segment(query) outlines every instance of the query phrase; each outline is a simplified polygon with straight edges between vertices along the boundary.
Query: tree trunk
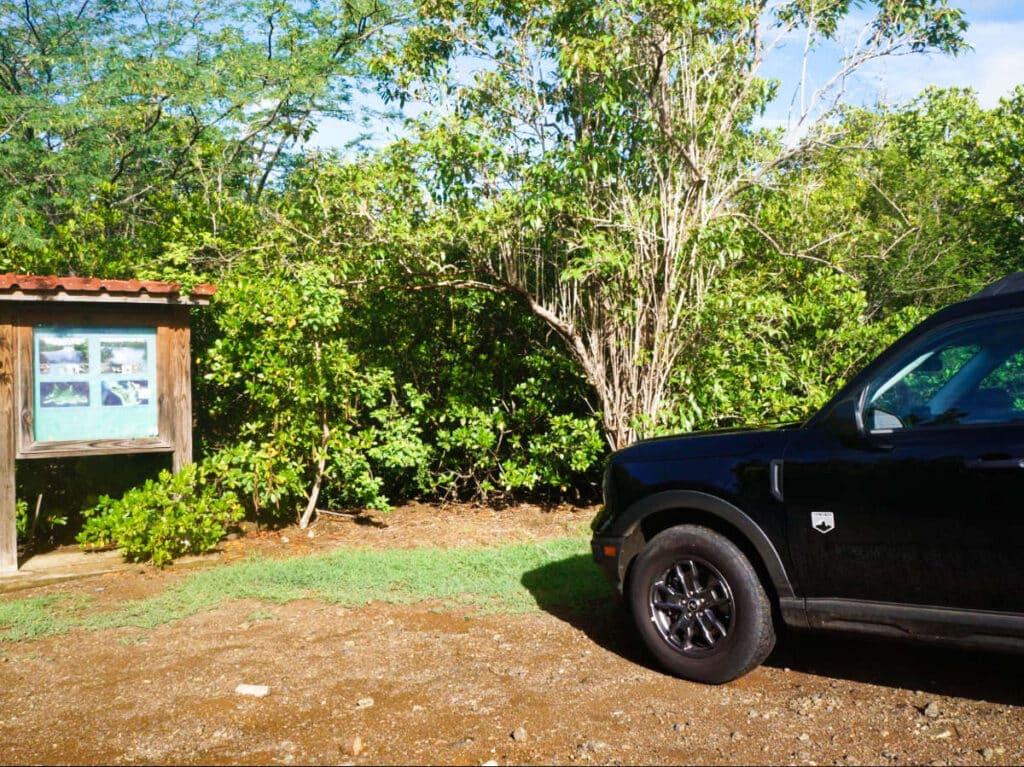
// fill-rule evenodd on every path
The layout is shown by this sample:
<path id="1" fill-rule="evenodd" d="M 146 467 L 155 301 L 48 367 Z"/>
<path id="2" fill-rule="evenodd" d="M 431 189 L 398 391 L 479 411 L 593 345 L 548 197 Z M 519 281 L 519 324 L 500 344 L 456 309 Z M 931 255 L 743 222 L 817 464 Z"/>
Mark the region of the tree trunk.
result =
<path id="1" fill-rule="evenodd" d="M 307 506 L 299 522 L 300 529 L 307 529 L 316 508 L 326 468 L 327 449 L 331 433 L 324 413 L 322 423 L 322 438 L 320 456 L 318 463 L 316 478 L 309 494 Z"/>

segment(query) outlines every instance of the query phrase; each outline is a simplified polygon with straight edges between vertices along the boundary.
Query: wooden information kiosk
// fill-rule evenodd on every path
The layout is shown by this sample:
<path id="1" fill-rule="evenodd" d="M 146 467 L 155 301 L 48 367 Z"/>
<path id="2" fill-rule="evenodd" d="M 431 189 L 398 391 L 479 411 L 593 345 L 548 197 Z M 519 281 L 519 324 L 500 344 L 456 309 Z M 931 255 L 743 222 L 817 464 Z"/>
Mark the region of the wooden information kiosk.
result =
<path id="1" fill-rule="evenodd" d="M 12 275 L 0 275 L 0 574 L 17 571 L 15 462 L 21 460 L 153 452 L 171 453 L 174 471 L 192 460 L 192 434 L 189 307 L 208 304 L 215 288 L 208 285 L 197 286 L 187 295 L 174 283 Z"/>

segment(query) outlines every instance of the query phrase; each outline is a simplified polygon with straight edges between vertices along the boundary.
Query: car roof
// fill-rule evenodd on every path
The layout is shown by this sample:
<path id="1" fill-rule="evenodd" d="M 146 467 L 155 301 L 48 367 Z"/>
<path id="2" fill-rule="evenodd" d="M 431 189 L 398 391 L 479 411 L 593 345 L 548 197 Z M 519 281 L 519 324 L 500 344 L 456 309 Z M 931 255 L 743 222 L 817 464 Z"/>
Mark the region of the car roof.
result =
<path id="1" fill-rule="evenodd" d="M 993 283 L 977 293 L 968 300 L 979 299 L 1004 294 L 1024 291 L 1024 272 L 1015 272 Z"/>
<path id="2" fill-rule="evenodd" d="M 997 281 L 965 300 L 948 306 L 934 314 L 919 326 L 921 331 L 925 331 L 937 325 L 961 318 L 1009 309 L 1024 307 L 1024 272 L 1016 272 Z"/>

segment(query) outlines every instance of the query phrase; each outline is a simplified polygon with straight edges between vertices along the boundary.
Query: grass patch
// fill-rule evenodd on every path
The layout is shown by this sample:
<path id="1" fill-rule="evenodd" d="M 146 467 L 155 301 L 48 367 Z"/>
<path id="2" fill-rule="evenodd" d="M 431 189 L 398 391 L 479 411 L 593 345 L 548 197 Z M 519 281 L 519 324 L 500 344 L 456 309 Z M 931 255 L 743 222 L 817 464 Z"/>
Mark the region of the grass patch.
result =
<path id="1" fill-rule="evenodd" d="M 109 613 L 73 618 L 48 596 L 0 604 L 0 626 L 7 629 L 0 639 L 29 639 L 65 631 L 75 625 L 93 629 L 128 627 L 151 628 L 208 610 L 229 600 L 250 599 L 279 604 L 304 597 L 347 606 L 359 606 L 375 600 L 399 604 L 438 599 L 461 607 L 470 606 L 484 612 L 526 612 L 539 609 L 582 607 L 609 594 L 609 589 L 591 562 L 586 539 L 574 537 L 536 543 L 469 549 L 341 550 L 327 554 L 275 560 L 256 559 L 197 572 L 156 596 L 131 602 Z"/>
<path id="2" fill-rule="evenodd" d="M 81 596 L 71 597 L 64 595 L 53 594 L 6 602 L 0 602 L 0 641 L 15 641 L 36 639 L 51 635 L 64 633 L 77 623 L 75 613 L 87 604 L 88 598 Z"/>

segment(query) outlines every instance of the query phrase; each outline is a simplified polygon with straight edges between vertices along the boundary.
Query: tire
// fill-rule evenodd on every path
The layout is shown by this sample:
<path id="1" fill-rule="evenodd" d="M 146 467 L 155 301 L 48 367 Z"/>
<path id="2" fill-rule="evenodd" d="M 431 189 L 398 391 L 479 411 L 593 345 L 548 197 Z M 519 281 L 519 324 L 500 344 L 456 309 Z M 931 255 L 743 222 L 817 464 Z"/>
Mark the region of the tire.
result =
<path id="1" fill-rule="evenodd" d="M 761 664 L 775 645 L 775 636 L 771 605 L 762 583 L 750 562 L 731 540 L 710 529 L 693 524 L 668 528 L 648 542 L 634 563 L 629 586 L 629 602 L 636 626 L 646 646 L 661 666 L 677 677 L 710 684 L 721 684 L 742 676 Z"/>

